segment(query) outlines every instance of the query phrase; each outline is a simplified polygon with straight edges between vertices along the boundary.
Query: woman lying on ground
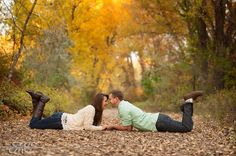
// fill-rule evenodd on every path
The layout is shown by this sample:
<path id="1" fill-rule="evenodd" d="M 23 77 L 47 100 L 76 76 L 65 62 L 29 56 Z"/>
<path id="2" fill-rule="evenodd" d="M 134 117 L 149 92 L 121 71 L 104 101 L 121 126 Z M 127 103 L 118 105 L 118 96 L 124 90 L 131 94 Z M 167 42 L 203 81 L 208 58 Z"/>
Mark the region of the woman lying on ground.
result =
<path id="1" fill-rule="evenodd" d="M 42 119 L 42 115 L 44 110 L 45 104 L 51 99 L 45 95 L 41 92 L 35 92 L 31 90 L 25 91 L 30 94 L 31 98 L 32 98 L 33 110 L 32 118 L 29 125 L 30 128 L 43 129 L 53 129 L 74 130 L 104 130 L 106 126 L 99 126 L 101 122 L 102 118 L 102 114 L 105 107 L 107 105 L 108 95 L 102 93 L 98 93 L 95 97 L 91 105 L 89 105 L 77 111 L 79 112 L 72 114 L 61 112 L 57 112 L 50 116 L 50 117 Z"/>

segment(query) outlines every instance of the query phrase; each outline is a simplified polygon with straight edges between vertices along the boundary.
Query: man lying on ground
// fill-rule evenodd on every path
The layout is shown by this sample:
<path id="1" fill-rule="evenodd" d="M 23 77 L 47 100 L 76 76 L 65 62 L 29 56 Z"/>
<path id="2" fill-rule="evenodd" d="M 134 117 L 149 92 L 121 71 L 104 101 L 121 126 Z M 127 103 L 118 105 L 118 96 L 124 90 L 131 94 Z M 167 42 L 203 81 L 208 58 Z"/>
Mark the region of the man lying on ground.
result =
<path id="1" fill-rule="evenodd" d="M 178 121 L 172 119 L 167 115 L 160 113 L 147 113 L 143 111 L 129 102 L 124 100 L 124 97 L 122 92 L 118 90 L 112 90 L 109 95 L 109 99 L 112 105 L 118 107 L 118 111 L 121 122 L 122 125 L 114 125 L 106 126 L 106 130 L 112 130 L 131 131 L 133 127 L 134 127 L 141 131 L 149 131 L 170 132 L 181 132 L 183 133 L 192 131 L 193 127 L 193 122 L 192 118 L 193 114 L 193 103 L 197 98 L 198 97 L 203 95 L 203 91 L 194 91 L 184 96 L 184 98 L 185 102 L 184 102 L 181 107 L 181 111 L 183 112 L 182 122 Z"/>

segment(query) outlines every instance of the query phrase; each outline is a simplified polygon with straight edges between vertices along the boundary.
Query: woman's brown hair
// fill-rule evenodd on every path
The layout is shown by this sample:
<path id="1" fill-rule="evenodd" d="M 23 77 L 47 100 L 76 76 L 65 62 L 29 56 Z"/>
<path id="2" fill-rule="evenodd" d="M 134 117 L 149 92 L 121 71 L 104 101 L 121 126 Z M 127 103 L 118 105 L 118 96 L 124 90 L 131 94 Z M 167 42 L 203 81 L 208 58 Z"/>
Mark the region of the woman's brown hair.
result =
<path id="1" fill-rule="evenodd" d="M 108 95 L 101 93 L 97 93 L 95 97 L 92 104 L 94 106 L 95 110 L 95 114 L 94 118 L 93 125 L 97 126 L 100 125 L 102 119 L 102 115 L 103 111 L 102 104 L 104 97 L 107 97 L 108 100 Z"/>

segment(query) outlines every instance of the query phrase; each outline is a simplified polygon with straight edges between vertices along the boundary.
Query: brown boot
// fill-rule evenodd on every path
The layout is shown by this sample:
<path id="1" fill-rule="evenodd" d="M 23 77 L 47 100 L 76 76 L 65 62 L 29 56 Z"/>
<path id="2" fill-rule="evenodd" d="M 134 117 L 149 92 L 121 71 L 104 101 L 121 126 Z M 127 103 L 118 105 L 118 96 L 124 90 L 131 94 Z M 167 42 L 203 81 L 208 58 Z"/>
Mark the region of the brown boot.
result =
<path id="1" fill-rule="evenodd" d="M 194 100 L 196 100 L 198 97 L 203 95 L 205 93 L 202 91 L 193 91 L 189 93 L 184 96 L 184 100 L 186 100 L 192 98 Z"/>
<path id="2" fill-rule="evenodd" d="M 41 95 L 36 93 L 32 90 L 26 90 L 26 92 L 30 95 L 32 99 L 33 111 L 32 111 L 33 113 L 35 109 L 38 102 L 39 102 Z"/>
<path id="3" fill-rule="evenodd" d="M 39 95 L 41 95 L 40 100 L 39 100 L 37 105 L 36 106 L 35 111 L 33 113 L 33 117 L 38 118 L 42 119 L 41 118 L 44 110 L 45 104 L 51 99 L 42 93 L 40 92 L 39 91 Z"/>

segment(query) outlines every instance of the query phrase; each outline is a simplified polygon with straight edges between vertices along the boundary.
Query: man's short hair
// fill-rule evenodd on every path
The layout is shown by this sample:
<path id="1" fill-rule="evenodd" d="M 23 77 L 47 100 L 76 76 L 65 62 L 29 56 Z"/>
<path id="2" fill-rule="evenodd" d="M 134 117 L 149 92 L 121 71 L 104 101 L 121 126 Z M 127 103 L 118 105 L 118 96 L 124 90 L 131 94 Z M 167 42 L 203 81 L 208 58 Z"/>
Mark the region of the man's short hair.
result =
<path id="1" fill-rule="evenodd" d="M 117 90 L 114 90 L 110 92 L 110 95 L 111 93 L 114 98 L 117 97 L 118 97 L 120 101 L 122 101 L 124 97 L 123 93 L 121 91 Z"/>

